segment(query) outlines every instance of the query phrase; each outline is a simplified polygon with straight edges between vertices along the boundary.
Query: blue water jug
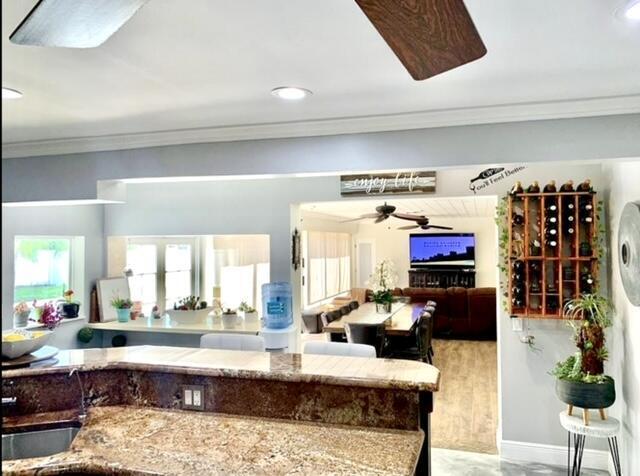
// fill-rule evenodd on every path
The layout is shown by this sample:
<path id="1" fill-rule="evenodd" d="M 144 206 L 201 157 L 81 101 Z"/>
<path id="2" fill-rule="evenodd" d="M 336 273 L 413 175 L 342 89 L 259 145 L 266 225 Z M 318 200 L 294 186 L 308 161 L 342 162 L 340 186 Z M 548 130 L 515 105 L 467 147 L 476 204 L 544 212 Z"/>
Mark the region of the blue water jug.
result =
<path id="1" fill-rule="evenodd" d="M 275 282 L 273 283 L 267 283 L 262 285 L 262 297 L 263 309 L 264 327 L 271 329 L 281 329 L 293 325 L 292 302 L 292 294 L 290 282 Z"/>

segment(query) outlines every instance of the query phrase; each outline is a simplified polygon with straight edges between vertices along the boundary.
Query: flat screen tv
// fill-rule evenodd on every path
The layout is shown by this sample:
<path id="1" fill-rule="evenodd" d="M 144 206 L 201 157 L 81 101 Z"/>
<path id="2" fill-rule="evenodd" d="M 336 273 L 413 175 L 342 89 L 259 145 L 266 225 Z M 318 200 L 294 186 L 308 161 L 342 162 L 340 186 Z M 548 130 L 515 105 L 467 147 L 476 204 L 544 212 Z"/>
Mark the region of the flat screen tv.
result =
<path id="1" fill-rule="evenodd" d="M 424 234 L 410 234 L 410 258 L 412 267 L 467 267 L 471 268 L 475 267 L 475 238 L 473 233 L 426 233 Z"/>

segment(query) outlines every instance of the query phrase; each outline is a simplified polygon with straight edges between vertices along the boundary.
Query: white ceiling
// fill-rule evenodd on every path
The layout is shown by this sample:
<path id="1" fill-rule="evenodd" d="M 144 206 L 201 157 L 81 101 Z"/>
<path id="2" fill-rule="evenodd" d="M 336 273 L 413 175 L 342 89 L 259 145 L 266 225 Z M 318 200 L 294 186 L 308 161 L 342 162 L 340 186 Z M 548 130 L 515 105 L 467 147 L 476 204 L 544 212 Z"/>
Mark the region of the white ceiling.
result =
<path id="1" fill-rule="evenodd" d="M 640 104 L 640 23 L 631 24 L 613 13 L 624 0 L 469 0 L 465 1 L 489 52 L 480 60 L 420 83 L 412 80 L 353 0 L 188 0 L 151 0 L 105 44 L 95 49 L 55 49 L 12 45 L 7 38 L 37 0 L 2 1 L 2 85 L 24 91 L 24 99 L 2 102 L 2 143 L 231 126 L 390 115 L 424 111 L 446 112 L 453 109 L 528 103 L 560 104 L 572 100 L 635 95 L 618 103 L 627 112 Z M 270 96 L 271 88 L 283 85 L 299 85 L 313 90 L 314 95 L 304 102 L 284 103 Z M 592 114 L 616 112 L 590 102 L 585 107 Z"/>
<path id="2" fill-rule="evenodd" d="M 465 197 L 417 197 L 407 198 L 381 197 L 377 199 L 357 200 L 348 200 L 329 202 L 304 203 L 300 205 L 303 214 L 337 221 L 355 218 L 366 214 L 375 213 L 375 207 L 380 205 L 386 201 L 390 205 L 396 206 L 396 212 L 423 215 L 430 217 L 452 217 L 456 218 L 475 217 L 495 217 L 496 198 L 491 196 L 467 196 Z M 372 223 L 374 220 L 361 220 L 362 224 Z"/>

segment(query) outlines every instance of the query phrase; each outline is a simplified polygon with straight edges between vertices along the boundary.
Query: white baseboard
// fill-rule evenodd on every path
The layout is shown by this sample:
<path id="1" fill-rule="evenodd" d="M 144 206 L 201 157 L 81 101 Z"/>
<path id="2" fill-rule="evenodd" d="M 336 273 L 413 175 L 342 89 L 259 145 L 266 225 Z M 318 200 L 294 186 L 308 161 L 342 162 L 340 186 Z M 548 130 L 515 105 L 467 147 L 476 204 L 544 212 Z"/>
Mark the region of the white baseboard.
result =
<path id="1" fill-rule="evenodd" d="M 518 461 L 526 461 L 566 467 L 567 461 L 567 447 L 506 440 L 500 441 L 500 458 Z M 609 453 L 605 451 L 588 449 L 584 449 L 582 463 L 582 467 L 609 471 Z"/>

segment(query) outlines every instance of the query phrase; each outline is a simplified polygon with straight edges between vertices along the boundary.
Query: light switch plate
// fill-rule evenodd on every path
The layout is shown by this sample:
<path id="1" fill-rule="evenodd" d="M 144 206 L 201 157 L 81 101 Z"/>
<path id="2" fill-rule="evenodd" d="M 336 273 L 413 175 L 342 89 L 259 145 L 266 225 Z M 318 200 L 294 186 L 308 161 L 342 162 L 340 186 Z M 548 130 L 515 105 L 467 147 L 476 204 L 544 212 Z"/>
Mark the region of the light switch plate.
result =
<path id="1" fill-rule="evenodd" d="M 204 411 L 204 386 L 200 385 L 182 385 L 182 409 L 191 410 Z"/>
<path id="2" fill-rule="evenodd" d="M 511 320 L 512 326 L 512 330 L 515 332 L 522 332 L 523 330 L 523 319 L 517 318 L 512 318 Z"/>

